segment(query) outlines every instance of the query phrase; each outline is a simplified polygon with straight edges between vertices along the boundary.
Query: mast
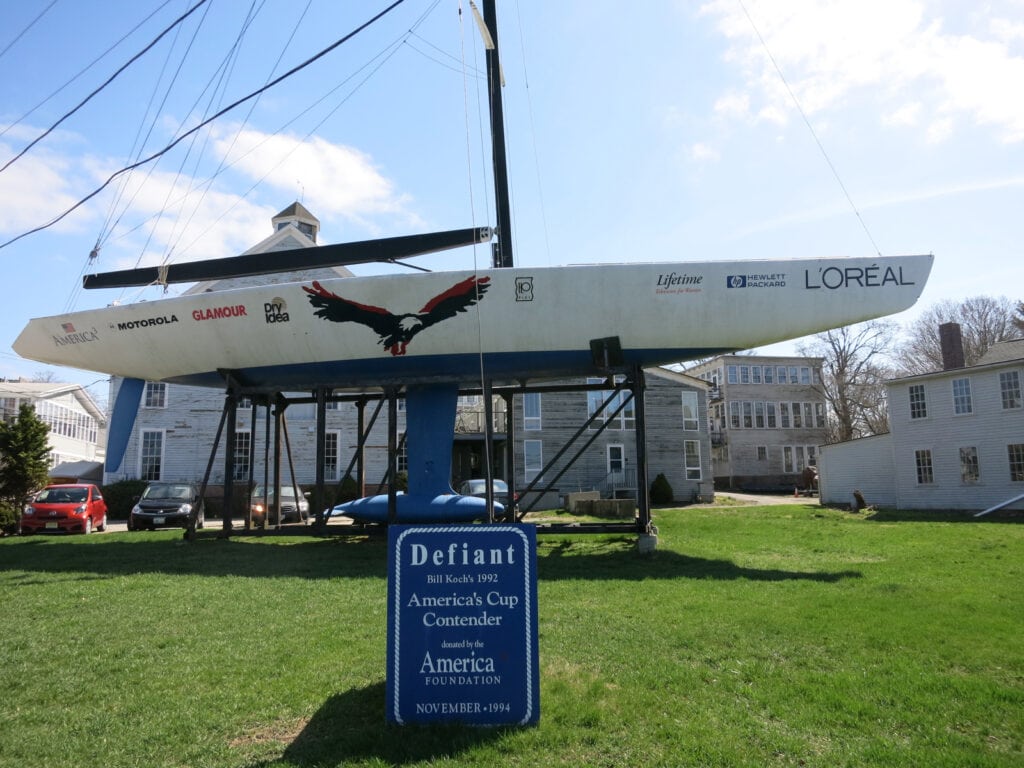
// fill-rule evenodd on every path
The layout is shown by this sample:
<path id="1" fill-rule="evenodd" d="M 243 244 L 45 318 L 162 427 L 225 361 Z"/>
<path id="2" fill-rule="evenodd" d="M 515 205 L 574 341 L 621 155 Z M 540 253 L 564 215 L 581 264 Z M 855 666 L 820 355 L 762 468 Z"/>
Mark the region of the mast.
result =
<path id="1" fill-rule="evenodd" d="M 492 139 L 492 160 L 493 164 L 497 220 L 497 241 L 493 247 L 493 268 L 513 267 L 512 235 L 506 156 L 502 96 L 501 90 L 502 80 L 498 48 L 496 0 L 483 0 L 484 20 L 494 45 L 488 47 L 486 57 L 489 105 Z"/>

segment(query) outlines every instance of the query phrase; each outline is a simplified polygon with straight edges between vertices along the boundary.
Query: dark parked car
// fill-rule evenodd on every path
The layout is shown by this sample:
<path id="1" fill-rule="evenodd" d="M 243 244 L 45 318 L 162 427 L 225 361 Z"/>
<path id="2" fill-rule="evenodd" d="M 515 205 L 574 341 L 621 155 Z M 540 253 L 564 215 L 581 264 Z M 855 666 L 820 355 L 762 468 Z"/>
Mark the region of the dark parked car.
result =
<path id="1" fill-rule="evenodd" d="M 196 528 L 203 528 L 205 520 L 205 513 L 197 486 L 192 483 L 153 482 L 148 485 L 130 513 L 128 523 L 128 530 L 153 529 L 159 527 L 187 527 L 190 516 L 196 508 Z"/>
<path id="2" fill-rule="evenodd" d="M 463 482 L 460 486 L 458 492 L 460 495 L 471 496 L 482 498 L 486 498 L 487 480 L 482 479 L 471 479 Z M 492 482 L 494 501 L 501 504 L 507 509 L 509 504 L 509 491 L 506 481 L 499 479 L 493 479 Z M 518 494 L 514 499 L 515 512 L 518 512 Z"/>
<path id="3" fill-rule="evenodd" d="M 107 524 L 107 508 L 98 486 L 87 484 L 62 484 L 48 486 L 38 493 L 31 503 L 23 511 L 21 522 L 21 533 L 28 534 L 43 531 L 54 532 L 81 533 L 88 534 L 95 530 L 104 531 Z"/>

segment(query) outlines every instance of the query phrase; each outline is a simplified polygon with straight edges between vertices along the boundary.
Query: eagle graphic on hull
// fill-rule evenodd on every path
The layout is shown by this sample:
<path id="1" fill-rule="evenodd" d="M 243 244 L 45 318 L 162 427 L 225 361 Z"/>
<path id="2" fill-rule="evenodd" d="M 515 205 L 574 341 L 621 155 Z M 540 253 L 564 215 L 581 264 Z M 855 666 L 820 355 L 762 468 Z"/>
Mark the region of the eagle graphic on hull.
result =
<path id="1" fill-rule="evenodd" d="M 386 309 L 346 299 L 326 289 L 317 281 L 312 282 L 312 287 L 302 286 L 315 310 L 314 315 L 333 322 L 353 322 L 366 325 L 380 336 L 379 343 L 394 356 L 404 355 L 412 338 L 421 331 L 444 320 L 448 319 L 476 304 L 489 288 L 489 277 L 471 276 L 431 299 L 418 313 L 395 314 Z"/>

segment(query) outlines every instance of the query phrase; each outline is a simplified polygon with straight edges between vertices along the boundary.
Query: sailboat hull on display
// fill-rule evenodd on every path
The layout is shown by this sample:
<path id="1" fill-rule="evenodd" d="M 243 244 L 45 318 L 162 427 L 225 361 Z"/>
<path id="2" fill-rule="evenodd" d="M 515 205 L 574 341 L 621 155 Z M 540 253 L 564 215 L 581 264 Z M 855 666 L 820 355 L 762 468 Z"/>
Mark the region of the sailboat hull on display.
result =
<path id="1" fill-rule="evenodd" d="M 479 382 L 482 373 L 492 380 L 582 375 L 609 368 L 666 364 L 782 341 L 902 311 L 914 303 L 925 285 L 934 257 L 919 256 L 762 261 L 682 262 L 501 269 L 336 279 L 212 292 L 30 320 L 12 347 L 20 355 L 33 360 L 131 378 L 222 388 L 227 374 L 249 391 L 278 391 L 326 386 L 340 389 L 441 382 Z M 595 342 L 613 338 L 617 359 L 605 366 L 595 355 Z"/>

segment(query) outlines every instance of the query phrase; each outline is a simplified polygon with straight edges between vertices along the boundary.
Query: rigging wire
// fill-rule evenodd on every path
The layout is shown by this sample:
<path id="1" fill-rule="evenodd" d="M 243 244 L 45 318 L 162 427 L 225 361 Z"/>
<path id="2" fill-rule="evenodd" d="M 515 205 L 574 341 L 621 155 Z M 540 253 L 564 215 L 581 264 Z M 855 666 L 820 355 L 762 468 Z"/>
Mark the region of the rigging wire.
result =
<path id="1" fill-rule="evenodd" d="M 169 259 L 170 253 L 180 242 L 196 214 L 200 210 L 212 183 L 213 179 L 217 177 L 225 166 L 227 159 L 249 121 L 259 102 L 259 96 L 252 104 L 232 138 L 230 145 L 223 154 L 216 169 L 208 182 L 192 185 L 190 191 L 198 188 L 202 190 L 188 218 L 181 227 L 173 242 L 169 243 L 169 249 L 165 263 Z M 307 0 L 305 7 L 297 19 L 289 36 L 282 48 L 267 77 L 268 82 L 277 70 L 296 36 L 312 4 L 312 0 Z"/>
<path id="2" fill-rule="evenodd" d="M 833 163 L 785 76 L 743 1 L 737 0 L 778 75 L 826 162 L 872 246 L 878 255 L 882 255 L 865 221 L 853 200 Z"/>
<path id="3" fill-rule="evenodd" d="M 188 54 L 195 42 L 211 7 L 207 5 L 201 18 L 193 31 L 192 36 L 167 87 L 162 100 L 154 115 L 144 139 L 140 140 L 147 117 L 151 114 L 153 106 L 179 37 L 182 27 L 177 26 L 174 39 L 169 47 L 158 77 L 154 85 L 144 114 L 135 135 L 129 156 L 138 159 L 154 130 L 172 89 L 180 74 Z M 94 265 L 108 236 L 108 232 L 120 222 L 120 216 L 111 224 L 111 220 L 127 189 L 132 174 L 126 174 L 119 185 L 114 198 L 111 202 L 93 248 L 86 259 L 74 284 L 63 311 L 68 312 L 72 310 L 83 290 L 82 279 L 87 269 Z M 150 178 L 156 167 L 154 163 L 146 177 Z M 132 199 L 138 194 L 138 189 Z"/>
<path id="4" fill-rule="evenodd" d="M 83 75 L 104 58 L 173 0 L 163 0 L 165 1 L 143 19 L 130 30 L 71 78 L 23 114 L 0 131 L 0 137 L 4 136 L 9 130 L 23 122 L 24 120 Z"/>
<path id="5" fill-rule="evenodd" d="M 56 3 L 58 0 L 52 0 L 33 20 L 29 22 L 27 26 L 18 33 L 11 42 L 6 45 L 0 52 L 0 59 L 42 18 Z"/>
<path id="6" fill-rule="evenodd" d="M 322 118 L 311 128 L 293 148 L 259 178 L 231 205 L 205 229 L 201 232 L 184 248 L 177 250 L 179 254 L 186 253 L 216 225 L 245 199 L 294 153 L 311 136 L 344 105 L 399 51 L 408 35 L 423 23 L 441 1 L 435 0 L 432 4 L 408 30 L 387 46 L 351 75 L 332 88 L 312 104 L 289 120 L 249 150 L 230 162 L 225 162 L 221 171 L 233 167 L 322 103 L 329 97 L 345 86 L 359 74 L 377 62 L 363 78 Z M 126 236 L 147 222 L 142 222 L 126 232 Z M 215 173 L 202 183 L 209 184 L 217 177 Z"/>
<path id="7" fill-rule="evenodd" d="M 0 168 L 0 174 L 23 156 L 32 148 L 45 138 L 67 119 L 73 115 L 96 95 L 103 90 L 131 65 L 151 49 L 167 34 L 176 27 L 201 6 L 209 0 L 199 0 L 195 5 L 166 28 L 141 51 L 132 57 L 112 74 L 107 80 L 94 90 L 80 102 L 32 141 Z"/>
<path id="8" fill-rule="evenodd" d="M 144 159 L 123 168 L 112 174 L 101 185 L 60 214 L 48 222 L 25 232 L 0 244 L 0 250 L 28 236 L 47 229 L 62 220 L 97 195 L 120 176 L 165 154 L 188 137 L 228 112 L 271 88 L 315 62 L 371 25 L 401 4 L 406 0 L 395 0 L 389 6 L 355 29 L 305 61 L 294 67 L 266 85 L 232 103 L 174 140 L 164 148 Z"/>
<path id="9" fill-rule="evenodd" d="M 135 160 L 139 159 L 154 130 L 182 70 L 184 63 L 190 52 L 206 19 L 210 6 L 209 5 L 199 21 L 174 73 L 169 82 L 160 104 L 155 111 L 144 138 L 140 139 L 145 121 L 149 115 L 177 40 L 172 45 L 169 50 L 159 77 L 153 89 L 143 117 L 138 128 L 129 156 Z M 111 203 L 97 239 L 97 248 L 101 247 L 109 237 L 109 233 L 115 228 L 138 194 L 138 189 L 118 216 L 112 223 L 111 220 L 127 190 L 132 174 L 128 173 L 124 176 L 116 194 Z M 146 181 L 155 173 L 156 163 L 147 172 Z"/>
<path id="10" fill-rule="evenodd" d="M 476 207 L 473 189 L 472 156 L 468 78 L 469 67 L 466 61 L 465 19 L 460 1 L 459 8 L 460 50 L 462 61 L 464 117 L 469 200 L 472 225 L 476 226 Z M 486 398 L 490 393 L 490 389 L 486 385 L 486 377 L 483 344 L 482 315 L 480 305 L 481 294 L 478 283 L 474 289 L 476 293 L 475 313 L 478 351 L 479 378 L 485 415 L 491 410 L 486 402 Z M 484 478 L 490 490 L 486 492 L 486 497 L 493 497 L 493 470 L 490 444 L 485 440 L 484 461 Z M 474 77 L 477 108 L 477 133 L 482 136 L 480 98 L 480 77 Z M 474 243 L 472 248 L 474 277 L 478 272 L 478 244 Z M 475 59 L 477 47 L 473 45 L 472 49 L 474 57 L 473 72 L 479 72 Z M 490 434 L 493 426 L 489 424 L 485 426 L 486 434 Z M 493 507 L 488 507 L 488 515 L 493 517 Z M 487 163 L 483 161 L 485 184 Z M 481 139 L 481 154 L 483 143 Z"/>
<path id="11" fill-rule="evenodd" d="M 262 8 L 265 0 L 261 0 L 257 9 L 257 0 L 252 0 L 248 12 L 223 64 L 219 69 L 220 73 L 216 87 L 212 91 L 204 114 L 209 114 L 215 100 L 220 98 L 222 103 L 224 93 L 241 49 L 241 44 L 252 22 Z M 179 165 L 174 178 L 166 192 L 163 205 L 159 211 L 136 261 L 136 268 L 140 265 L 148 247 L 167 208 L 199 137 L 197 132 L 192 137 Z M 206 134 L 203 144 L 196 158 L 196 169 L 205 151 L 205 147 L 210 135 Z M 169 244 L 169 250 L 164 256 L 161 265 L 167 264 L 174 244 Z M 188 191 L 181 198 L 183 203 L 187 199 Z M 175 220 L 175 229 L 180 218 Z"/>
<path id="12" fill-rule="evenodd" d="M 521 7 L 517 2 L 516 7 L 519 31 L 519 38 L 525 91 L 527 100 L 527 108 L 530 124 L 530 132 L 540 211 L 545 250 L 546 263 L 550 266 L 551 262 L 551 255 L 549 231 L 546 215 L 546 206 L 543 194 L 543 188 L 537 141 L 537 133 L 527 68 L 527 58 L 525 44 L 523 36 L 523 25 L 520 13 Z"/>

